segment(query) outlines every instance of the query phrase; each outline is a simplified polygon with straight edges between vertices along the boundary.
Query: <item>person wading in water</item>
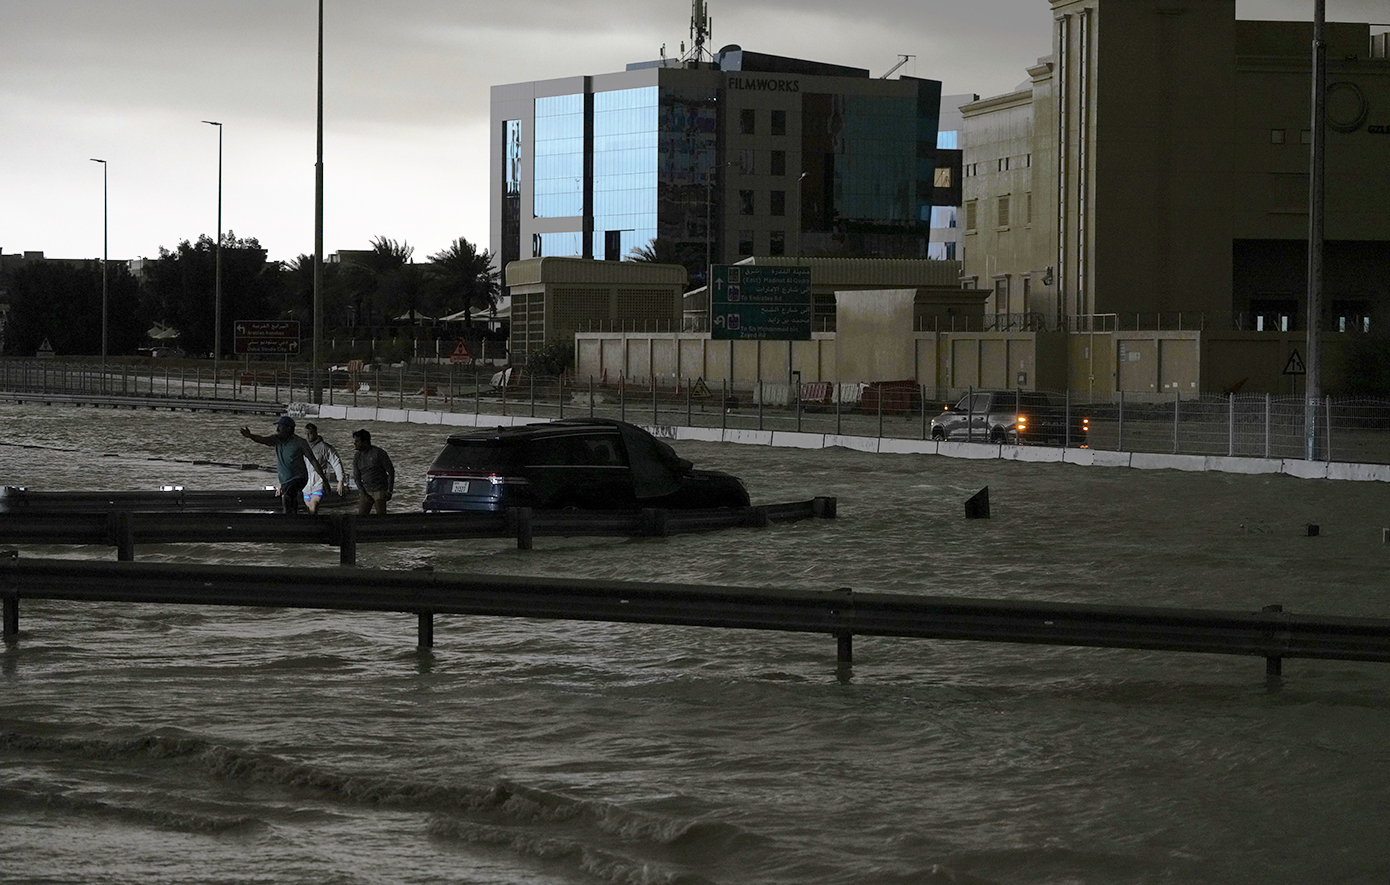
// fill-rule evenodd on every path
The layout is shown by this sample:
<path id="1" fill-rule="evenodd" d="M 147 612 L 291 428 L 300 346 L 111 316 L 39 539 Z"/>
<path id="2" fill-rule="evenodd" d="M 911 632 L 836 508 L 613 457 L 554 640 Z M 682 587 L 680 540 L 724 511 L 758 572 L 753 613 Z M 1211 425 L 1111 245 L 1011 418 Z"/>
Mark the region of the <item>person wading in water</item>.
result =
<path id="1" fill-rule="evenodd" d="M 273 447 L 275 452 L 279 490 L 283 514 L 294 514 L 298 512 L 304 489 L 309 480 L 308 468 L 312 468 L 322 481 L 327 473 L 307 442 L 294 433 L 295 423 L 291 417 L 282 415 L 277 422 L 274 436 L 261 436 L 251 433 L 248 427 L 244 426 L 239 430 L 242 436 L 260 444 Z"/>

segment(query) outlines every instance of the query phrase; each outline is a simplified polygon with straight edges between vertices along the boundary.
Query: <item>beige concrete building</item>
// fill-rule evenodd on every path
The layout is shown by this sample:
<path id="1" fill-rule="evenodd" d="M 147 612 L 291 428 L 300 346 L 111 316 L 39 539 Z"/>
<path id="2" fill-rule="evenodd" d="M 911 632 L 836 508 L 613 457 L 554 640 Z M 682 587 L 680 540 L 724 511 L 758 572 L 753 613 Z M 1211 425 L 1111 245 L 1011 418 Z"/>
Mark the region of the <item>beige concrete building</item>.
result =
<path id="1" fill-rule="evenodd" d="M 513 261 L 506 266 L 506 283 L 510 287 L 511 347 L 514 352 L 528 353 L 554 340 L 569 340 L 576 332 L 620 329 L 635 332 L 671 332 L 681 328 L 682 293 L 686 283 L 686 271 L 682 266 L 637 262 L 601 262 L 575 258 L 552 257 Z"/>
<path id="2" fill-rule="evenodd" d="M 1070 388 L 1116 393 L 1143 382 L 1137 393 L 1217 392 L 1258 376 L 1288 388 L 1280 373 L 1305 327 L 1311 94 L 1311 23 L 1236 20 L 1234 0 L 1054 0 L 1053 53 L 1030 68 L 1023 89 L 963 105 L 964 273 L 967 282 L 993 291 L 986 308 L 1000 327 L 1073 330 L 1066 374 Z M 1328 104 L 1324 329 L 1346 336 L 1390 324 L 1390 87 L 1385 35 L 1365 24 L 1327 24 Z M 1231 364 L 1214 342 L 1254 334 L 1280 334 L 1278 347 L 1237 348 L 1263 354 L 1276 366 Z M 1168 355 L 1169 378 L 1146 349 L 1122 346 L 1115 331 L 1180 332 Z M 1092 332 L 1108 333 L 1096 346 Z"/>

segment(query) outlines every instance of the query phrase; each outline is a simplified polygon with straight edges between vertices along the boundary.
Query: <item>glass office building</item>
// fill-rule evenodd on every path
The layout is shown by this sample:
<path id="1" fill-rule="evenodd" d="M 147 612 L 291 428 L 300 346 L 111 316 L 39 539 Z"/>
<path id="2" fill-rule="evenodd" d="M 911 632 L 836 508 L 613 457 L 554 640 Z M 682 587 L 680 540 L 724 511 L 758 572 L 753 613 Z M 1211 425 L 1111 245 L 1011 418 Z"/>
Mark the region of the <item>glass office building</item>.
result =
<path id="1" fill-rule="evenodd" d="M 639 254 L 688 267 L 692 286 L 702 284 L 708 264 L 731 263 L 752 255 L 835 255 L 895 258 L 927 258 L 934 204 L 942 198 L 936 173 L 940 83 L 912 78 L 871 79 L 867 71 L 747 52 L 729 46 L 712 62 L 678 66 L 668 62 L 634 65 L 619 73 L 497 86 L 492 89 L 492 249 L 502 262 L 549 255 L 625 261 Z"/>

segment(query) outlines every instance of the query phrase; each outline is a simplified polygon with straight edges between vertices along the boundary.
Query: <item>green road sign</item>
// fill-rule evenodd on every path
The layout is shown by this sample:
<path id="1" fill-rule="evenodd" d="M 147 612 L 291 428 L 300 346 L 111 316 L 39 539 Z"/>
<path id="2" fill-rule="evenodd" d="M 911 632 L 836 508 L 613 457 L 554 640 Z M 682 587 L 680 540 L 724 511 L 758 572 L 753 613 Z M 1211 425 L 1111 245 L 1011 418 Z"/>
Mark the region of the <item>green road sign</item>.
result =
<path id="1" fill-rule="evenodd" d="M 723 266 L 713 266 L 710 315 L 712 339 L 810 340 L 812 327 L 811 271 L 809 267 L 765 267 L 743 265 Z"/>

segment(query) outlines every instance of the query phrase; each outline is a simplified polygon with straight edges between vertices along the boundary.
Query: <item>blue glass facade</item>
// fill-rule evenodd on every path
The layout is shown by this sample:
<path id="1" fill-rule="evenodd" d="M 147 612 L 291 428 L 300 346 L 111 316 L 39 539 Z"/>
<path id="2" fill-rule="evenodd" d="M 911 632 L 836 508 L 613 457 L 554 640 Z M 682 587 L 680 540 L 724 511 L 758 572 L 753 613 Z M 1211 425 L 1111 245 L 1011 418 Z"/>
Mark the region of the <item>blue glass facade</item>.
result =
<path id="1" fill-rule="evenodd" d="M 924 257 L 932 211 L 940 83 L 925 80 L 878 83 L 835 67 L 766 58 L 776 77 L 747 76 L 748 70 L 688 69 L 630 70 L 630 77 L 592 80 L 553 81 L 548 90 L 564 94 L 524 98 L 534 119 L 503 120 L 500 180 L 504 228 L 518 230 L 520 255 L 630 259 L 634 251 L 650 248 L 658 260 L 686 265 L 692 286 L 702 284 L 707 264 L 733 260 L 743 253 Z M 854 78 L 841 92 L 839 79 Z M 507 116 L 520 115 L 515 101 Z"/>
<path id="2" fill-rule="evenodd" d="M 658 169 L 658 88 L 654 86 L 595 93 L 593 99 L 593 228 L 592 256 L 614 260 L 626 259 L 633 248 L 647 246 L 657 235 Z"/>
<path id="3" fill-rule="evenodd" d="M 535 111 L 533 215 L 539 218 L 575 217 L 584 215 L 585 98 L 581 93 L 535 99 Z"/>

